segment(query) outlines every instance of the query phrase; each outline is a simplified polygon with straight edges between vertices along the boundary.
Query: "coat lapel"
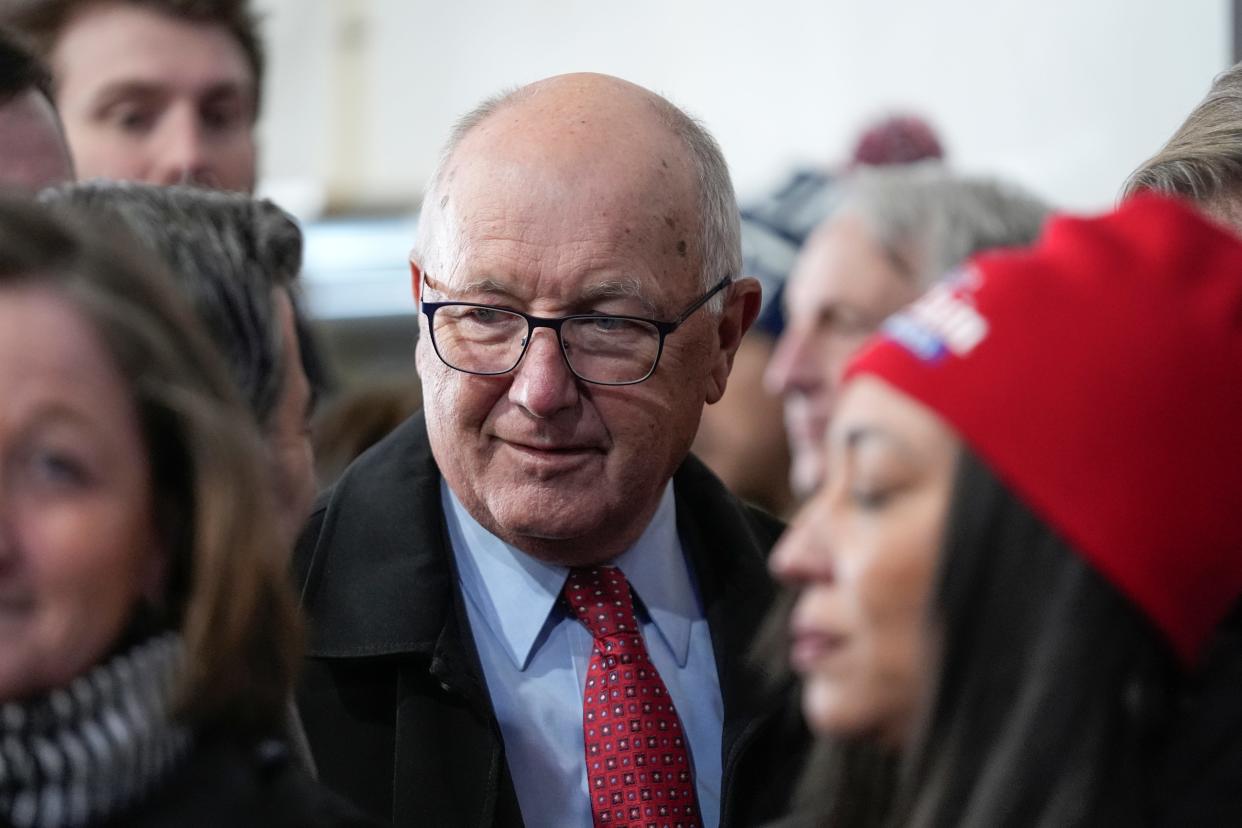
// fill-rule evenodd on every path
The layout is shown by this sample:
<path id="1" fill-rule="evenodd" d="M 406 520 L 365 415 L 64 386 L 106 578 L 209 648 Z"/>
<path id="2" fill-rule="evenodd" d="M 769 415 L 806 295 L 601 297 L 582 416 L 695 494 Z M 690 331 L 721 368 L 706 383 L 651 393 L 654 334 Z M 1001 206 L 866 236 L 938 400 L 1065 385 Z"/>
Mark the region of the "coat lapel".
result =
<path id="1" fill-rule="evenodd" d="M 777 686 L 750 661 L 752 645 L 775 597 L 775 587 L 766 568 L 766 555 L 784 527 L 774 518 L 751 511 L 731 494 L 698 460 L 691 455 L 675 475 L 679 533 L 697 576 L 711 633 L 724 708 L 722 740 L 722 825 L 728 823 L 736 791 L 749 786 L 737 777 L 738 769 L 756 733 L 777 713 L 783 713 L 788 701 L 788 687 Z"/>
<path id="2" fill-rule="evenodd" d="M 313 620 L 307 651 L 309 658 L 391 664 L 391 686 L 379 696 L 391 700 L 395 735 L 391 769 L 393 820 L 396 825 L 420 825 L 429 813 L 453 814 L 450 824 L 478 826 L 515 825 L 516 802 L 505 764 L 502 744 L 462 604 L 440 500 L 440 476 L 431 452 L 422 415 L 418 413 L 357 461 L 324 499 L 318 539 L 303 565 L 303 606 Z M 426 785 L 418 780 L 461 780 L 461 785 Z"/>

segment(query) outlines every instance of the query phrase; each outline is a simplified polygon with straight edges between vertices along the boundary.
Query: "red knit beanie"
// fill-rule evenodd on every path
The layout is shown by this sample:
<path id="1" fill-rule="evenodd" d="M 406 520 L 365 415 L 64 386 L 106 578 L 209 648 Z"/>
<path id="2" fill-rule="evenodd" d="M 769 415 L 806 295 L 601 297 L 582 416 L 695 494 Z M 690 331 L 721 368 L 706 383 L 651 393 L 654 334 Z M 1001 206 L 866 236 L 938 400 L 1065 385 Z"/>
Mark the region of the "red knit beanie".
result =
<path id="1" fill-rule="evenodd" d="M 1185 205 L 1162 197 L 1144 194 L 1099 219 L 1054 219 L 1035 248 L 980 256 L 956 276 L 892 318 L 851 363 L 846 377 L 872 373 L 938 413 L 997 475 L 1017 495 L 1156 623 L 1185 662 L 1194 662 L 1210 634 L 1242 594 L 1242 243 Z"/>

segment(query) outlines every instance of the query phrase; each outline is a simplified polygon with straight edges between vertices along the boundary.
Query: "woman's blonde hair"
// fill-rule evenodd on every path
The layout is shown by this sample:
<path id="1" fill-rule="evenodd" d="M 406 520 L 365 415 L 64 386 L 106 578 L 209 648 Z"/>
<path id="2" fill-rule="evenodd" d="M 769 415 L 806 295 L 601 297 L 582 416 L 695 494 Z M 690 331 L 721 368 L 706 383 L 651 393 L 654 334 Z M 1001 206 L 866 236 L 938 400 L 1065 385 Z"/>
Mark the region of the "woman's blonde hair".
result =
<path id="1" fill-rule="evenodd" d="M 187 670 L 179 707 L 182 717 L 193 725 L 248 738 L 279 731 L 300 653 L 300 621 L 284 567 L 259 437 L 215 351 L 167 277 L 151 262 L 134 257 L 119 239 L 106 237 L 77 218 L 0 196 L 0 289 L 23 287 L 49 290 L 75 307 L 96 332 L 125 381 L 137 409 L 150 467 L 157 529 L 169 557 L 165 601 L 150 614 L 159 625 L 180 630 L 186 646 Z"/>

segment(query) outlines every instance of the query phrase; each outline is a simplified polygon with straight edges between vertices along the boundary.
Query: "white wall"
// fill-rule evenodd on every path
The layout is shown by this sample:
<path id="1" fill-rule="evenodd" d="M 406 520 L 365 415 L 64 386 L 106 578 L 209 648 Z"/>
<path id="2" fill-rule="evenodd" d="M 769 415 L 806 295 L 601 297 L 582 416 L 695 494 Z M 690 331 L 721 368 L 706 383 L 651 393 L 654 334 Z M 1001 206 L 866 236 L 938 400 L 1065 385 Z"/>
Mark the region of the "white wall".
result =
<path id="1" fill-rule="evenodd" d="M 265 178 L 272 191 L 311 207 L 322 192 L 343 203 L 411 201 L 418 195 L 452 119 L 485 96 L 512 85 L 571 70 L 611 72 L 660 91 L 702 118 L 724 146 L 742 197 L 760 192 L 792 161 L 828 162 L 843 157 L 861 121 L 893 107 L 914 108 L 934 120 L 959 168 L 1008 175 L 1062 205 L 1087 209 L 1108 206 L 1127 173 L 1158 148 L 1229 61 L 1229 4 L 1224 0 L 779 0 L 627 0 L 615 4 L 594 0 L 261 0 L 267 9 L 272 67 L 263 129 Z"/>

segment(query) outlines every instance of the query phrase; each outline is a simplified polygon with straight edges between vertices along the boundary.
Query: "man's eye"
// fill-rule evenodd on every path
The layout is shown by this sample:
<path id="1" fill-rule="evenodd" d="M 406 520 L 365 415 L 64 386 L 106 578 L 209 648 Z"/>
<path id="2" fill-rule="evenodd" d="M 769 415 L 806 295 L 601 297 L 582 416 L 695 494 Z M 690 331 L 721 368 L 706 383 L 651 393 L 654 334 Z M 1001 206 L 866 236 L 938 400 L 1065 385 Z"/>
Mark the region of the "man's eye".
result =
<path id="1" fill-rule="evenodd" d="M 470 321 L 480 324 L 488 324 L 497 322 L 502 320 L 504 316 L 493 308 L 471 308 L 465 317 Z"/>
<path id="2" fill-rule="evenodd" d="M 854 487 L 849 490 L 850 499 L 852 503 L 860 509 L 867 511 L 874 511 L 884 508 L 890 501 L 895 492 L 892 488 Z"/>
<path id="3" fill-rule="evenodd" d="M 142 107 L 124 107 L 114 110 L 110 115 L 110 122 L 123 132 L 138 134 L 146 133 L 153 127 L 158 117 L 158 113 L 153 109 Z"/>
<path id="4" fill-rule="evenodd" d="M 207 107 L 203 110 L 201 115 L 204 126 L 210 130 L 218 132 L 227 132 L 241 125 L 244 120 L 242 107 L 237 104 L 223 104 Z"/>
<path id="5" fill-rule="evenodd" d="M 615 317 L 596 317 L 592 319 L 592 324 L 595 329 L 601 332 L 615 332 L 621 329 L 626 325 L 626 321 Z"/>

